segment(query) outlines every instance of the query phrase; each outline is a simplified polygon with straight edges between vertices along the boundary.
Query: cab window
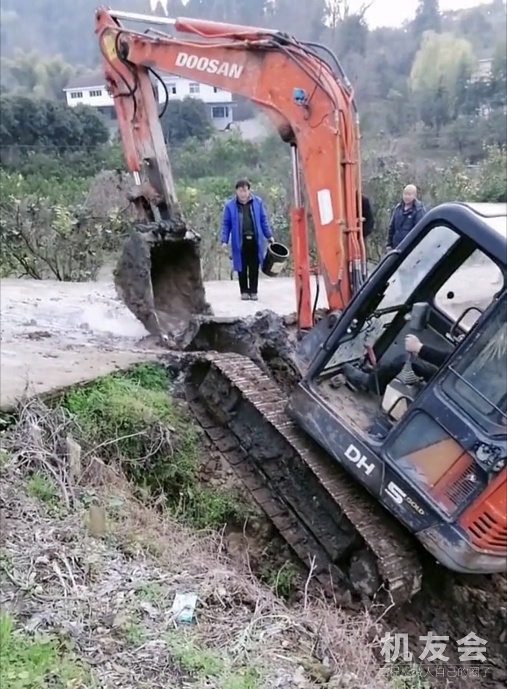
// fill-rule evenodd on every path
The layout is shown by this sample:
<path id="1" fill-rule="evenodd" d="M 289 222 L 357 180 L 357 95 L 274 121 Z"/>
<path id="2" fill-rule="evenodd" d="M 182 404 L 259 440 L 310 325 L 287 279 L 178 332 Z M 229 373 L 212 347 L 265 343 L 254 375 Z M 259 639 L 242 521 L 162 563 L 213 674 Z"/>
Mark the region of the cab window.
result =
<path id="1" fill-rule="evenodd" d="M 495 315 L 473 339 L 463 356 L 456 364 L 451 364 L 443 384 L 443 389 L 447 395 L 489 434 L 507 433 L 507 327 L 506 312 L 507 302 L 505 298 L 498 305 Z"/>
<path id="2" fill-rule="evenodd" d="M 435 295 L 435 306 L 452 320 L 456 321 L 467 308 L 474 307 L 484 312 L 495 296 L 501 289 L 503 285 L 502 269 L 480 250 L 476 249 L 462 265 L 452 274 Z M 465 316 L 460 324 L 464 331 L 468 331 L 482 314 L 477 310 L 471 310 Z"/>
<path id="3" fill-rule="evenodd" d="M 342 343 L 326 366 L 324 371 L 328 371 L 345 362 L 364 355 L 365 342 L 374 343 L 386 331 L 397 315 L 396 307 L 402 308 L 427 275 L 441 262 L 452 248 L 458 243 L 460 236 L 450 227 L 442 225 L 436 225 L 429 230 L 411 250 L 391 276 L 385 286 L 382 298 L 375 311 L 392 310 L 381 315 L 373 315 L 359 335 Z"/>

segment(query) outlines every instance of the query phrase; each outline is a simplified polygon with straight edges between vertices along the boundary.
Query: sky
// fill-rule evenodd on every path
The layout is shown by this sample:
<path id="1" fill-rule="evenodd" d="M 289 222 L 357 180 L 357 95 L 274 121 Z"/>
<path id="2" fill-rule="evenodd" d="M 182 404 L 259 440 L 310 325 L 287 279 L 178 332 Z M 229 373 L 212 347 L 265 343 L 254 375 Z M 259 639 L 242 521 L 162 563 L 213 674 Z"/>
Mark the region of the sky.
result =
<path id="1" fill-rule="evenodd" d="M 372 4 L 366 14 L 367 21 L 371 28 L 382 26 L 398 26 L 408 19 L 412 19 L 415 13 L 418 4 L 418 0 L 371 0 Z M 489 4 L 492 0 L 440 0 L 440 10 L 445 11 L 461 9 L 473 7 L 482 4 Z M 359 8 L 365 4 L 364 0 L 349 0 L 351 9 Z"/>
<path id="2" fill-rule="evenodd" d="M 348 0 L 351 10 L 358 9 L 371 1 L 371 6 L 365 15 L 371 28 L 375 28 L 381 26 L 399 26 L 409 19 L 413 18 L 418 4 L 418 0 L 365 0 Z M 440 10 L 445 11 L 469 8 L 482 4 L 489 4 L 492 0 L 440 0 Z M 160 0 L 150 0 L 151 7 L 154 8 L 159 4 Z M 161 0 L 162 7 L 166 6 L 165 0 Z"/>

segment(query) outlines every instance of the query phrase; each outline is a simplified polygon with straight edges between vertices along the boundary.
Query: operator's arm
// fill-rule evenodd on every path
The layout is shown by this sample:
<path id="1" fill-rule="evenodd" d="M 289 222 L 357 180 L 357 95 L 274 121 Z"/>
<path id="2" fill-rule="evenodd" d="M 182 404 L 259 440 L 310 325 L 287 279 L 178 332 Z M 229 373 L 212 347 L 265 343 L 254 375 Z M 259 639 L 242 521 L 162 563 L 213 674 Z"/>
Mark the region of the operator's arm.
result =
<path id="1" fill-rule="evenodd" d="M 407 352 L 418 355 L 423 360 L 438 367 L 442 366 L 450 356 L 450 353 L 424 344 L 413 334 L 408 334 L 405 339 L 405 348 Z"/>
<path id="2" fill-rule="evenodd" d="M 220 242 L 223 244 L 228 244 L 229 242 L 232 227 L 230 210 L 227 204 L 224 207 L 222 219 L 221 229 L 220 236 Z"/>
<path id="3" fill-rule="evenodd" d="M 449 352 L 445 351 L 423 344 L 419 352 L 419 357 L 423 360 L 438 367 L 442 366 L 445 363 L 449 356 Z"/>
<path id="4" fill-rule="evenodd" d="M 267 240 L 272 240 L 273 238 L 269 223 L 265 209 L 264 204 L 261 199 L 260 204 L 260 217 L 261 229 L 264 236 Z"/>

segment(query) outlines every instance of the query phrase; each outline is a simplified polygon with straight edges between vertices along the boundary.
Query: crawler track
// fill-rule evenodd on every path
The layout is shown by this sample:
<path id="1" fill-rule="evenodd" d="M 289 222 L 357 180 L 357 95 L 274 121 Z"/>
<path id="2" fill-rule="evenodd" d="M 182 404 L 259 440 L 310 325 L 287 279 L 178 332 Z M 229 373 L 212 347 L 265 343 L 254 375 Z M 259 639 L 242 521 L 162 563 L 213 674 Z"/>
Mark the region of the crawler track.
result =
<path id="1" fill-rule="evenodd" d="M 338 467 L 332 460 L 297 427 L 285 413 L 286 398 L 278 386 L 249 359 L 240 355 L 208 352 L 193 356 L 186 374 L 186 389 L 187 399 L 194 416 L 216 448 L 222 453 L 258 503 L 299 558 L 313 569 L 314 576 L 327 590 L 339 581 L 355 592 L 370 596 L 383 590 L 390 601 L 400 605 L 420 590 L 422 575 L 421 566 L 410 539 L 400 526 Z"/>

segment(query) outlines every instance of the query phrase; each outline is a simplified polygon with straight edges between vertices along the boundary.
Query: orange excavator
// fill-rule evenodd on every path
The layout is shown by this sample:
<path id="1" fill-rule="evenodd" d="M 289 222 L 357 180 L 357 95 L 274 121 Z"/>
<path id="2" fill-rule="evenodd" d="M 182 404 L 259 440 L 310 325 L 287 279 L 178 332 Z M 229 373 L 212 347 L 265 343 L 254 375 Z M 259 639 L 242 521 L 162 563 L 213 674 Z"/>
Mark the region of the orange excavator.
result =
<path id="1" fill-rule="evenodd" d="M 247 97 L 268 114 L 291 151 L 294 188 L 291 235 L 300 340 L 295 358 L 300 376 L 288 396 L 265 370 L 217 337 L 211 351 L 196 351 L 185 369 L 186 397 L 196 419 L 301 560 L 311 564 L 313 576 L 327 586 L 338 578 L 358 594 L 373 595 L 384 589 L 397 604 L 409 599 L 420 590 L 424 551 L 446 568 L 464 574 L 504 573 L 507 563 L 507 293 L 507 210 L 505 205 L 447 203 L 431 210 L 395 251 L 389 253 L 367 280 L 361 225 L 361 184 L 358 119 L 351 88 L 336 57 L 323 46 L 300 41 L 279 31 L 189 19 L 147 16 L 100 8 L 96 14 L 96 28 L 108 89 L 113 97 L 126 161 L 135 183 L 128 197 L 139 211 L 140 222 L 126 244 L 114 275 L 118 292 L 135 315 L 170 348 L 176 348 L 193 318 L 212 317 L 200 271 L 199 236 L 186 225 L 178 204 L 168 151 L 160 123 L 155 85 L 166 88 L 157 71 L 175 74 Z M 327 293 L 328 311 L 317 323 L 311 297 L 308 229 L 302 191 L 303 179 L 312 216 L 320 275 Z M 445 363 L 423 376 L 403 345 L 410 333 L 427 349 L 437 348 L 445 354 Z M 352 386 L 342 370 L 353 367 L 371 386 Z M 142 32 L 126 27 L 130 22 L 172 27 L 176 36 L 154 28 Z"/>

